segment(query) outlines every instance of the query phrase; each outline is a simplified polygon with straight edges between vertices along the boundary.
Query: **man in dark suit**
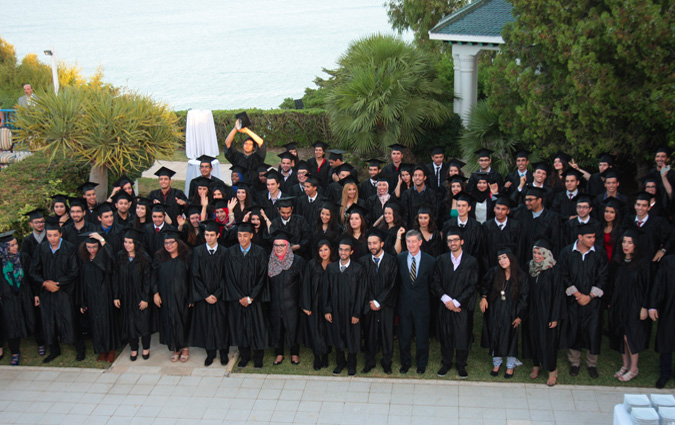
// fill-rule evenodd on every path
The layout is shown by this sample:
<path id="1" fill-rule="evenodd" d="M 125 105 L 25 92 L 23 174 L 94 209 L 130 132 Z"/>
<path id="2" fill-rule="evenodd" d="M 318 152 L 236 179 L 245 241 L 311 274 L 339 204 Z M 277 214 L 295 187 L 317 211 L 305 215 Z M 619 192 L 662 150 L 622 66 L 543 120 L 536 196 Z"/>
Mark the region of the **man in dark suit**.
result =
<path id="1" fill-rule="evenodd" d="M 436 146 L 431 149 L 431 156 L 432 162 L 427 165 L 432 176 L 428 180 L 428 184 L 434 191 L 438 192 L 443 185 L 448 175 L 449 164 L 444 163 L 444 149 L 440 146 Z"/>
<path id="2" fill-rule="evenodd" d="M 416 341 L 416 362 L 418 374 L 424 374 L 429 360 L 430 283 L 432 279 L 436 260 L 431 256 L 420 251 L 423 241 L 421 233 L 416 230 L 411 230 L 406 233 L 407 251 L 397 255 L 401 283 L 399 292 L 400 296 L 398 305 L 399 323 L 399 340 L 401 364 L 400 373 L 407 373 L 411 365 L 412 359 L 410 347 L 414 330 Z"/>

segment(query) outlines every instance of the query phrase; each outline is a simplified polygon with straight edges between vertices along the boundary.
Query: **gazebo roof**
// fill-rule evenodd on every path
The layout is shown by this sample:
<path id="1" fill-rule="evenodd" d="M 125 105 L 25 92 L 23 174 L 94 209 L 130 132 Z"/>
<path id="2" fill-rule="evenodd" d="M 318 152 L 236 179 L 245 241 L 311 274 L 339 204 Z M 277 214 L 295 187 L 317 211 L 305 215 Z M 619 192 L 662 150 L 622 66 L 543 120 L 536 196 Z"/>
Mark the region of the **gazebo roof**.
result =
<path id="1" fill-rule="evenodd" d="M 444 18 L 433 28 L 429 32 L 430 39 L 462 44 L 504 44 L 501 33 L 505 24 L 516 19 L 512 13 L 512 4 L 506 0 L 476 0 L 458 11 Z"/>

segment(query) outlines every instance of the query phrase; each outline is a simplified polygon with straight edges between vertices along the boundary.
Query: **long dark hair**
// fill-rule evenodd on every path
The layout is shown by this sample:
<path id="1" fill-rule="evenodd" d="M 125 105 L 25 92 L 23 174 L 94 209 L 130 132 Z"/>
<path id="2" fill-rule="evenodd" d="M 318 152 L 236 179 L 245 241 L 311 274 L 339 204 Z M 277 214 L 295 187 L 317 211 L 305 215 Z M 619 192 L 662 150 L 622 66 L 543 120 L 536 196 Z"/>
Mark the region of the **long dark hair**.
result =
<path id="1" fill-rule="evenodd" d="M 334 210 L 330 208 L 321 208 L 317 216 L 316 231 L 315 233 L 319 233 L 323 232 L 323 224 L 321 218 L 321 210 L 325 209 L 329 211 L 331 215 L 330 221 L 328 223 L 327 231 L 337 231 L 338 228 L 337 217 L 339 213 Z"/>
<path id="2" fill-rule="evenodd" d="M 186 261 L 188 256 L 191 251 L 189 247 L 186 243 L 181 240 L 177 238 L 176 240 L 178 247 L 178 258 L 183 261 Z M 169 252 L 163 247 L 157 251 L 155 255 L 159 262 L 165 262 L 171 259 Z"/>
<path id="3" fill-rule="evenodd" d="M 428 229 L 429 233 L 434 233 L 437 229 L 437 227 L 434 219 L 432 214 L 426 213 L 422 213 L 429 215 L 429 220 Z M 419 213 L 415 216 L 413 226 L 416 230 L 420 230 L 419 217 L 420 213 Z"/>
<path id="4" fill-rule="evenodd" d="M 613 253 L 613 261 L 617 264 L 622 264 L 625 260 L 626 256 L 621 246 L 624 238 L 629 237 L 632 239 L 634 246 L 634 251 L 631 258 L 631 265 L 635 265 L 639 263 L 641 258 L 642 250 L 639 243 L 640 241 L 639 236 L 635 230 L 629 229 L 622 234 L 618 239 L 616 243 Z"/>
<path id="5" fill-rule="evenodd" d="M 144 245 L 138 241 L 134 239 L 128 238 L 123 238 L 122 241 L 124 243 L 124 239 L 131 239 L 133 243 L 134 247 L 135 259 L 143 264 L 147 263 L 149 264 L 151 260 L 145 249 Z M 128 253 L 124 247 L 118 252 L 118 267 L 126 264 L 129 262 L 128 257 L 129 259 Z"/>
<path id="6" fill-rule="evenodd" d="M 200 205 L 201 207 L 201 197 L 200 197 L 198 192 L 198 188 L 197 188 L 190 199 L 189 198 L 189 203 L 192 205 Z M 208 202 L 210 205 L 213 201 L 213 195 L 211 189 L 207 187 L 207 196 Z"/>
<path id="7" fill-rule="evenodd" d="M 356 214 L 360 217 L 361 221 L 360 230 L 360 236 L 359 240 L 363 240 L 363 238 L 365 238 L 366 229 L 367 231 L 366 218 L 360 213 L 356 212 L 352 212 L 348 217 L 346 225 L 346 231 L 350 236 L 354 236 L 354 231 L 349 222 L 349 219 L 350 221 L 352 215 Z"/>
<path id="8" fill-rule="evenodd" d="M 510 295 L 512 300 L 516 300 L 519 296 L 521 272 L 517 258 L 511 253 L 505 253 L 510 261 L 510 280 L 511 286 Z M 504 269 L 497 265 L 496 269 L 497 269 L 490 293 L 490 299 L 494 300 L 500 293 L 504 287 L 506 280 L 506 275 Z"/>
<path id="9" fill-rule="evenodd" d="M 607 226 L 607 222 L 605 221 L 604 214 L 606 208 L 613 208 L 615 211 L 615 217 L 614 221 L 612 225 L 612 230 L 610 233 L 610 243 L 615 244 L 619 238 L 620 234 L 619 231 L 620 223 L 622 223 L 622 218 L 620 209 L 609 205 L 605 205 L 602 209 L 601 218 L 603 231 L 606 226 Z"/>
<path id="10" fill-rule="evenodd" d="M 394 220 L 393 221 L 393 228 L 397 229 L 404 226 L 404 222 L 402 217 L 397 207 L 393 207 L 390 205 L 385 205 L 384 210 L 388 208 L 392 210 Z M 387 230 L 389 229 L 388 225 L 384 219 L 383 219 L 377 227 L 381 230 Z"/>
<path id="11" fill-rule="evenodd" d="M 151 218 L 148 217 L 148 212 L 152 210 L 147 206 L 139 203 L 138 207 L 139 206 L 143 206 L 141 207 L 145 208 L 146 213 L 144 218 L 145 222 L 141 223 L 139 216 L 135 214 L 135 210 L 133 215 L 134 219 L 134 226 L 132 226 L 136 229 L 142 230 L 144 228 L 145 224 L 147 224 L 151 222 Z"/>
<path id="12" fill-rule="evenodd" d="M 324 246 L 328 246 L 331 252 L 329 260 L 333 262 L 337 260 L 337 251 L 335 248 L 333 243 L 327 239 L 321 239 L 316 245 L 314 252 L 314 258 L 317 264 L 322 264 L 322 259 L 319 255 L 319 250 Z"/>
<path id="13" fill-rule="evenodd" d="M 99 248 L 99 252 L 101 248 L 101 245 L 99 241 L 95 239 L 89 239 L 80 243 L 80 245 L 78 249 L 78 255 L 81 261 L 89 261 L 90 257 L 90 255 L 86 247 L 87 242 L 88 243 L 93 244 L 97 244 Z M 98 252 L 97 255 L 98 257 Z"/>

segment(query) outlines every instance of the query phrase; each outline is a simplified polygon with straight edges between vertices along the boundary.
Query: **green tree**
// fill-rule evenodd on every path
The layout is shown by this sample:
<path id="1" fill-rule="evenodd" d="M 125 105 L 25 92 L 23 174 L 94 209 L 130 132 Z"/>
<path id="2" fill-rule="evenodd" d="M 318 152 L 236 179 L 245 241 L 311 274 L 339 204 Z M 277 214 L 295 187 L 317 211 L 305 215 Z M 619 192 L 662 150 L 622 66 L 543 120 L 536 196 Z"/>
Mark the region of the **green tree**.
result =
<path id="1" fill-rule="evenodd" d="M 455 12 L 467 4 L 467 0 L 388 0 L 385 4 L 389 21 L 393 29 L 401 33 L 409 30 L 414 32 L 416 42 L 419 46 L 428 48 L 434 50 L 439 50 L 444 43 L 430 41 L 428 33 L 442 18 Z"/>
<path id="2" fill-rule="evenodd" d="M 335 72 L 335 79 L 326 84 L 327 93 L 326 102 L 332 133 L 343 146 L 364 154 L 376 151 L 385 151 L 388 144 L 399 143 L 409 147 L 415 146 L 425 129 L 440 126 L 448 120 L 451 114 L 449 105 L 453 98 L 443 91 L 443 85 L 438 76 L 433 60 L 429 54 L 395 37 L 379 35 L 365 37 L 351 44 L 347 51 L 339 60 L 339 67 Z"/>
<path id="3" fill-rule="evenodd" d="M 502 34 L 506 43 L 490 69 L 489 102 L 499 116 L 501 129 L 522 138 L 536 150 L 547 154 L 562 149 L 579 158 L 591 156 L 601 151 L 619 151 L 643 161 L 657 144 L 674 143 L 675 79 L 673 68 L 675 61 L 675 30 L 675 2 L 668 0 L 584 0 L 573 2 L 558 0 L 513 0 L 515 21 L 506 26 Z"/>

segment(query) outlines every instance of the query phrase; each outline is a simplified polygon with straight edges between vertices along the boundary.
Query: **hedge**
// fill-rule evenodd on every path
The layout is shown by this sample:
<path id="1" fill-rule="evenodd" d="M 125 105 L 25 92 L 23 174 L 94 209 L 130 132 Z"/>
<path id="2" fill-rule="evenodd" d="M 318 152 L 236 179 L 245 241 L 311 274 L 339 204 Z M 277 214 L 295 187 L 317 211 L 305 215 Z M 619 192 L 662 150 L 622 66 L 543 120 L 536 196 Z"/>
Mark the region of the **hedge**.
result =
<path id="1" fill-rule="evenodd" d="M 247 109 L 246 111 L 252 123 L 251 129 L 264 139 L 269 147 L 279 147 L 291 142 L 295 142 L 301 147 L 306 147 L 319 140 L 329 143 L 334 142 L 330 131 L 328 118 L 324 109 L 288 110 L 277 109 L 273 110 Z M 222 145 L 227 135 L 234 125 L 235 121 L 235 114 L 244 111 L 242 108 L 237 110 L 212 110 L 218 141 Z M 182 128 L 185 129 L 186 123 L 187 111 L 177 111 Z"/>
<path id="2" fill-rule="evenodd" d="M 56 157 L 51 163 L 44 153 L 37 153 L 19 162 L 10 165 L 0 171 L 0 233 L 13 229 L 17 231 L 16 238 L 20 240 L 30 232 L 27 218 L 22 214 L 36 208 L 47 208 L 51 206 L 50 196 L 57 193 L 75 194 L 77 186 L 88 179 L 89 173 L 89 166 L 80 162 L 70 160 L 64 157 Z"/>

